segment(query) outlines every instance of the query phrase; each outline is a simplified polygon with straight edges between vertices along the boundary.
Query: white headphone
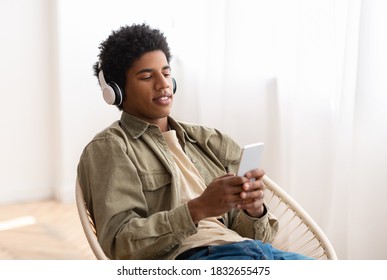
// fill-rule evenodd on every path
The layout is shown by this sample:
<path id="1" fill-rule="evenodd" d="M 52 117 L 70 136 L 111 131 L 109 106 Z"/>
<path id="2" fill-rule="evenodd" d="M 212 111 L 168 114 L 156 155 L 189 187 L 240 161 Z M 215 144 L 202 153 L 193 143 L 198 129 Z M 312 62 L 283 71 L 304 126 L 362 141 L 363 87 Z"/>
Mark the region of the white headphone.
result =
<path id="1" fill-rule="evenodd" d="M 99 80 L 104 100 L 110 105 L 117 105 L 117 106 L 121 105 L 121 104 L 123 100 L 123 95 L 121 90 L 119 86 L 114 82 L 112 82 L 106 83 L 102 70 L 100 70 L 99 75 Z"/>
<path id="2" fill-rule="evenodd" d="M 99 75 L 99 81 L 104 99 L 107 104 L 111 105 L 115 105 L 120 106 L 123 101 L 123 94 L 120 88 L 116 83 L 112 81 L 108 83 L 106 81 L 104 77 L 103 72 L 104 71 L 100 70 Z M 176 81 L 173 77 L 172 79 L 173 85 L 173 93 L 174 95 L 177 89 L 177 85 Z"/>

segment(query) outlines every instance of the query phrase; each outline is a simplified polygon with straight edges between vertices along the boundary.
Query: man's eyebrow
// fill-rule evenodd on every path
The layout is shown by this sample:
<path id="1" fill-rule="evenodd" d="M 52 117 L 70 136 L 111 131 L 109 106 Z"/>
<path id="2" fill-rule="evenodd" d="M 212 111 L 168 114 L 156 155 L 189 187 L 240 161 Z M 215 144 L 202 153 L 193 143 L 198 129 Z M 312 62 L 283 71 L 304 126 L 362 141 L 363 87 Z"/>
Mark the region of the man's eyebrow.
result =
<path id="1" fill-rule="evenodd" d="M 154 71 L 154 69 L 150 68 L 147 68 L 143 69 L 137 72 L 136 75 L 138 75 L 142 73 L 150 73 Z M 169 70 L 172 68 L 168 65 L 167 65 L 163 67 L 162 70 Z"/>

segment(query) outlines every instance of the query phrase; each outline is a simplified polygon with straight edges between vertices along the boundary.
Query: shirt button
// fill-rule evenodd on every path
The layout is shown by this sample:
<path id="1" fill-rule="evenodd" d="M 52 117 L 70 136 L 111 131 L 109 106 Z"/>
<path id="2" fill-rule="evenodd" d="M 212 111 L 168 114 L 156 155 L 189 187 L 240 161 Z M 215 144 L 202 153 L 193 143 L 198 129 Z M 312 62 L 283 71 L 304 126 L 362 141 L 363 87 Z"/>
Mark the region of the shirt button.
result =
<path id="1" fill-rule="evenodd" d="M 198 161 L 194 158 L 191 158 L 191 160 L 194 164 L 195 163 Z"/>

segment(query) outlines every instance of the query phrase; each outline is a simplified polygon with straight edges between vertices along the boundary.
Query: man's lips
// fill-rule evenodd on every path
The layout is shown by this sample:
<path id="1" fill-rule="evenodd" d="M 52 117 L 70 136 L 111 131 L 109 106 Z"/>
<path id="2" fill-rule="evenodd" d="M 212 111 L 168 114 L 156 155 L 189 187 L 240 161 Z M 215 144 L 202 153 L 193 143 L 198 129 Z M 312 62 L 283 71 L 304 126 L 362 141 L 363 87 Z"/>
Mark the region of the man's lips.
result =
<path id="1" fill-rule="evenodd" d="M 163 94 L 165 95 L 160 95 L 154 98 L 153 99 L 154 102 L 161 105 L 168 105 L 172 102 L 171 101 L 172 94 Z"/>

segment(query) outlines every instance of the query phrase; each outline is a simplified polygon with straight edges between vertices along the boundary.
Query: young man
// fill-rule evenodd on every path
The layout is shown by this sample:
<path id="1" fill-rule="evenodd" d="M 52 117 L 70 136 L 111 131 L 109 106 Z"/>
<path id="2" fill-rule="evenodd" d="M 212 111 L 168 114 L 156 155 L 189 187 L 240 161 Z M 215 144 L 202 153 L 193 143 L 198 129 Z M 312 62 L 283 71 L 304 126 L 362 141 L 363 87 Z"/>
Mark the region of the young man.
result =
<path id="1" fill-rule="evenodd" d="M 268 244 L 275 236 L 278 226 L 276 218 L 271 215 L 264 203 L 264 186 L 262 182 L 263 171 L 258 169 L 252 170 L 243 177 L 235 175 L 241 152 L 240 146 L 229 137 L 214 129 L 177 121 L 170 116 L 176 86 L 171 75 L 170 61 L 171 55 L 166 39 L 160 31 L 143 24 L 123 27 L 111 34 L 101 45 L 99 59 L 94 68 L 107 102 L 118 106 L 123 112 L 120 120 L 96 135 L 83 151 L 78 168 L 78 178 L 91 214 L 96 224 L 98 239 L 107 256 L 113 259 L 250 259 L 304 258 L 299 255 L 276 250 Z"/>

